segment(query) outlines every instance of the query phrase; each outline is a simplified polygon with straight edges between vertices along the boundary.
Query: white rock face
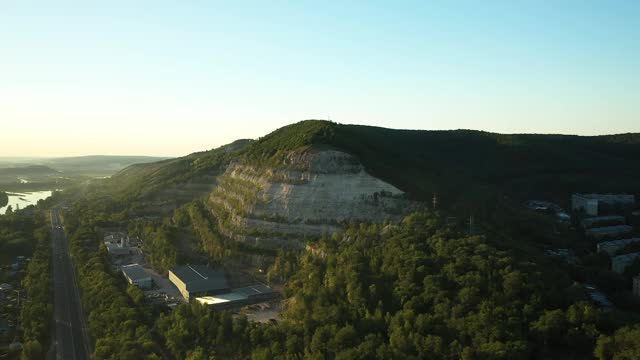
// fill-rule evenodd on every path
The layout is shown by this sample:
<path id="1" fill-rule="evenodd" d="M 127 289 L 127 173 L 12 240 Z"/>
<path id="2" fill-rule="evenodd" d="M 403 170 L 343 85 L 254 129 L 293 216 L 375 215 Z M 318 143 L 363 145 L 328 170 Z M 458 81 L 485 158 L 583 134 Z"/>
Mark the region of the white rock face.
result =
<path id="1" fill-rule="evenodd" d="M 307 183 L 301 184 L 271 183 L 264 188 L 262 195 L 267 200 L 266 204 L 257 206 L 254 212 L 259 213 L 274 214 L 291 219 L 314 220 L 334 220 L 339 221 L 352 219 L 356 220 L 381 221 L 396 217 L 387 210 L 402 202 L 395 199 L 385 199 L 373 193 L 380 193 L 399 196 L 404 193 L 391 185 L 371 176 L 363 170 L 357 173 L 333 174 L 310 174 Z M 396 215 L 400 213 L 400 209 L 396 207 Z"/>
<path id="2" fill-rule="evenodd" d="M 333 150 L 307 150 L 303 152 L 294 152 L 286 159 L 283 168 L 262 170 L 247 165 L 231 164 L 225 174 L 226 178 L 244 184 L 250 184 L 255 194 L 255 201 L 243 204 L 244 208 L 237 211 L 233 219 L 234 225 L 245 229 L 271 233 L 279 233 L 288 235 L 315 236 L 327 235 L 340 230 L 339 223 L 345 221 L 382 222 L 388 220 L 397 221 L 407 214 L 417 209 L 419 205 L 402 197 L 404 193 L 394 186 L 368 174 L 360 163 L 352 156 L 344 152 Z M 229 208 L 229 203 L 212 195 L 212 201 L 217 201 Z M 225 196 L 237 197 L 233 190 L 229 187 Z"/>

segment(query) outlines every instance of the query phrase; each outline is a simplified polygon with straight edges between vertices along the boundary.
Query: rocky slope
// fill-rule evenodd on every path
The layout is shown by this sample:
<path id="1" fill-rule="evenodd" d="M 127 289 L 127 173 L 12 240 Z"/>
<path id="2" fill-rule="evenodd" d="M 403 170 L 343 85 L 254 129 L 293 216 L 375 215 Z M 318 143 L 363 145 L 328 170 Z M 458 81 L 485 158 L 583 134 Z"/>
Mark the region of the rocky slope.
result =
<path id="1" fill-rule="evenodd" d="M 314 147 L 292 151 L 286 155 L 278 167 L 261 167 L 238 162 L 230 164 L 224 174 L 218 180 L 218 186 L 208 199 L 215 217 L 222 220 L 220 226 L 227 235 L 251 245 L 263 247 L 302 247 L 304 238 L 312 238 L 330 234 L 341 230 L 343 224 L 347 222 L 374 222 L 397 221 L 408 213 L 417 209 L 420 204 L 405 199 L 401 190 L 367 173 L 361 163 L 352 155 L 333 149 Z"/>

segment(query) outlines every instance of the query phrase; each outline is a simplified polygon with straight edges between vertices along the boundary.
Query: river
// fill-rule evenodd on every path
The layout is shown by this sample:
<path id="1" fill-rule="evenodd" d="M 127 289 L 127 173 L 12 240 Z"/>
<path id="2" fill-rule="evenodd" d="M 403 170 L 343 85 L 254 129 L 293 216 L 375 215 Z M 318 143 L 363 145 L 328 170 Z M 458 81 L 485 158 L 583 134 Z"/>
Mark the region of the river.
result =
<path id="1" fill-rule="evenodd" d="M 9 205 L 15 211 L 18 207 L 22 209 L 30 205 L 36 205 L 37 201 L 45 199 L 52 195 L 52 191 L 48 190 L 46 191 L 40 191 L 20 193 L 7 192 L 9 200 L 7 206 L 0 208 L 0 215 L 4 215 Z"/>

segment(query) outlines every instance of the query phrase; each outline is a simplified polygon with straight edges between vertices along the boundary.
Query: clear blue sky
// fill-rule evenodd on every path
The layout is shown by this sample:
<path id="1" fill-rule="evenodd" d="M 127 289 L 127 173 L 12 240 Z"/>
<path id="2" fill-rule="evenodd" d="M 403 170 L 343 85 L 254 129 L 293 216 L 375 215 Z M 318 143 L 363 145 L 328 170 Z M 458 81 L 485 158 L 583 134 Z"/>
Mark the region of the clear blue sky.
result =
<path id="1" fill-rule="evenodd" d="M 589 134 L 640 132 L 640 1 L 562 1 L 114 1 L 49 1 L 5 0 L 0 2 L 0 116 L 3 136 L 0 156 L 110 154 L 180 155 L 217 146 L 241 138 L 261 136 L 282 125 L 310 118 L 331 118 L 337 122 L 369 124 L 395 128 L 438 129 L 466 128 L 508 133 L 521 132 Z"/>

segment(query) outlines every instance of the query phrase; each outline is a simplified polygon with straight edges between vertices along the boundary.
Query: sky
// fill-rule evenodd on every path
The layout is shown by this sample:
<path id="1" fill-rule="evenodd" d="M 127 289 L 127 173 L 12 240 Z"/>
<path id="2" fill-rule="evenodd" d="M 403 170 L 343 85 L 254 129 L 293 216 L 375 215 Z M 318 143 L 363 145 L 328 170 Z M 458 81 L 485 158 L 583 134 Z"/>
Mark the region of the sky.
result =
<path id="1" fill-rule="evenodd" d="M 474 129 L 505 133 L 557 133 L 586 135 L 640 132 L 640 0 L 479 1 L 145 1 L 0 0 L 0 156 L 70 156 L 92 154 L 178 156 L 219 146 L 239 138 L 258 138 L 282 126 L 305 119 L 328 119 L 338 122 L 415 129 Z"/>

